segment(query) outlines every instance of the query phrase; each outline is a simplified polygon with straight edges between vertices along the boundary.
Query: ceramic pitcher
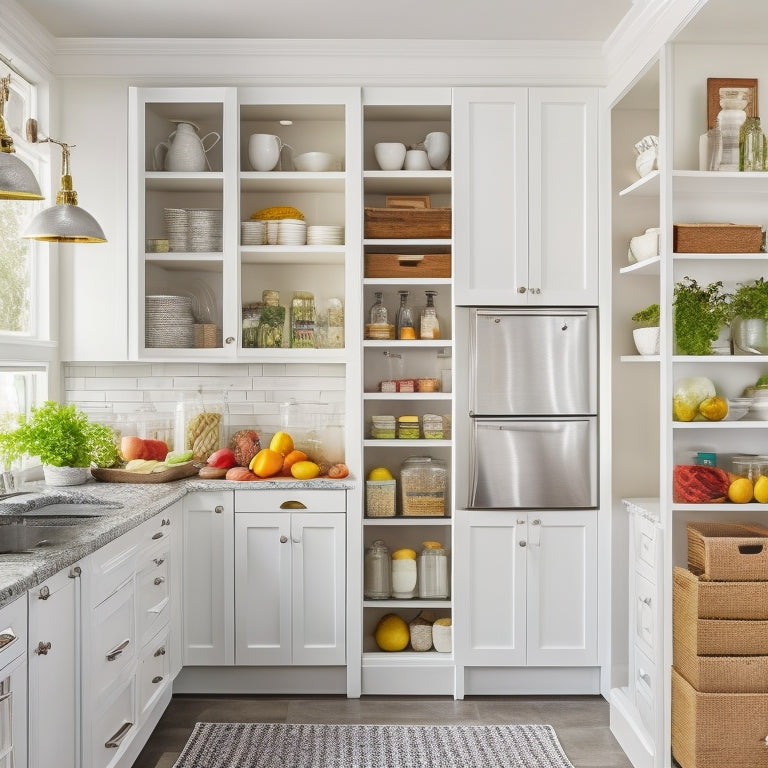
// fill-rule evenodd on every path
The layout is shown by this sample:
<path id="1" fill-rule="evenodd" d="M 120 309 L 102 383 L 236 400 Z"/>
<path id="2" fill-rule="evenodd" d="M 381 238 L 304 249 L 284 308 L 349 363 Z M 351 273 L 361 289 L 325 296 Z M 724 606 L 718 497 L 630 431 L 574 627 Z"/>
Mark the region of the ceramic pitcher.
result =
<path id="1" fill-rule="evenodd" d="M 197 126 L 188 122 L 178 122 L 177 127 L 170 135 L 168 139 L 159 143 L 154 150 L 154 170 L 197 172 L 211 169 L 206 155 L 220 140 L 220 134 L 212 131 L 201 139 L 199 135 Z M 213 141 L 206 147 L 205 142 L 212 137 Z"/>
<path id="2" fill-rule="evenodd" d="M 248 157 L 250 165 L 256 171 L 264 172 L 274 170 L 278 163 L 283 145 L 279 136 L 270 134 L 253 134 L 249 137 L 248 150 Z"/>

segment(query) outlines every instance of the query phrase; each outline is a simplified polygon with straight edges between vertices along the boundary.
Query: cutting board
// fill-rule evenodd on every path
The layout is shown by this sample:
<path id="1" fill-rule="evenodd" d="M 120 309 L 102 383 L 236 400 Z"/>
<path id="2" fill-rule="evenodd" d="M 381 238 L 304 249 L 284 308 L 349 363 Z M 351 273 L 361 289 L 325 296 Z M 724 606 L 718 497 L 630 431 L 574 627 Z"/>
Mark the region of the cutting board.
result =
<path id="1" fill-rule="evenodd" d="M 91 474 L 95 479 L 103 482 L 140 484 L 169 482 L 197 475 L 201 466 L 195 462 L 168 468 L 162 472 L 143 474 L 119 469 L 103 468 L 91 468 Z"/>

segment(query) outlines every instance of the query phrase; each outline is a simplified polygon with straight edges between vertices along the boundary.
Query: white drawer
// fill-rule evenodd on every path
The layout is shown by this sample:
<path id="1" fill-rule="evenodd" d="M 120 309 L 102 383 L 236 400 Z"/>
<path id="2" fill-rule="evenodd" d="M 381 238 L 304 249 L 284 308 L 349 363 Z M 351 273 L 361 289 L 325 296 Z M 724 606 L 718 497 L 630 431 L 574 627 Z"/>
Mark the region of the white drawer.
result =
<path id="1" fill-rule="evenodd" d="M 651 660 L 655 660 L 656 631 L 657 613 L 658 609 L 657 602 L 657 588 L 641 575 L 635 574 L 635 640 Z"/>
<path id="2" fill-rule="evenodd" d="M 6 634 L 11 637 L 2 639 L 5 644 L 0 649 L 0 668 L 11 662 L 26 651 L 27 641 L 27 596 L 23 595 L 0 610 L 0 634 Z"/>
<path id="3" fill-rule="evenodd" d="M 159 633 L 143 650 L 139 668 L 139 716 L 142 721 L 148 711 L 152 709 L 157 698 L 170 683 L 170 662 L 169 631 L 167 627 Z"/>
<path id="4" fill-rule="evenodd" d="M 654 733 L 656 686 L 656 669 L 653 663 L 639 648 L 635 647 L 634 652 L 634 680 L 635 702 L 642 721 L 649 732 Z"/>
<path id="5" fill-rule="evenodd" d="M 139 646 L 143 646 L 163 625 L 169 622 L 169 553 L 165 551 L 158 553 L 138 575 L 137 580 L 138 630 Z"/>
<path id="6" fill-rule="evenodd" d="M 344 513 L 346 509 L 346 492 L 342 490 L 319 490 L 265 489 L 253 491 L 235 491 L 235 512 L 277 512 L 281 511 L 332 512 Z"/>
<path id="7" fill-rule="evenodd" d="M 640 515 L 633 515 L 634 525 L 634 542 L 635 550 L 634 554 L 636 569 L 641 573 L 652 583 L 656 583 L 657 579 L 656 575 L 659 567 L 659 531 L 653 523 Z"/>
<path id="8" fill-rule="evenodd" d="M 133 738 L 137 730 L 137 721 L 135 707 L 135 677 L 130 675 L 108 700 L 95 709 L 93 718 L 91 744 L 92 768 L 106 768 L 117 763 L 125 752 L 129 743 Z"/>
<path id="9" fill-rule="evenodd" d="M 134 580 L 130 579 L 112 595 L 93 610 L 91 630 L 92 638 L 89 658 L 84 659 L 84 665 L 90 669 L 92 684 L 92 694 L 91 701 L 95 701 L 109 688 L 113 685 L 116 678 L 136 657 L 135 618 L 135 603 Z"/>

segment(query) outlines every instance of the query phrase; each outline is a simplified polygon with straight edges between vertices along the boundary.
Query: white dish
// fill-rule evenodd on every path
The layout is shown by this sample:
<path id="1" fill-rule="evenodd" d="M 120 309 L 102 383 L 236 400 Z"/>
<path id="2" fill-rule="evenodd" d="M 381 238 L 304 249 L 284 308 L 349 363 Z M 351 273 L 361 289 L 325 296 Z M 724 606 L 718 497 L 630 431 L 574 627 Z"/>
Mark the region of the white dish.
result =
<path id="1" fill-rule="evenodd" d="M 374 156 L 381 169 L 390 171 L 401 170 L 406 156 L 406 147 L 404 143 L 390 142 L 379 142 L 374 145 Z"/>
<path id="2" fill-rule="evenodd" d="M 322 152 L 309 152 L 293 156 L 293 164 L 296 171 L 303 172 L 321 172 L 340 171 L 342 168 L 341 160 L 336 156 L 330 153 Z"/>

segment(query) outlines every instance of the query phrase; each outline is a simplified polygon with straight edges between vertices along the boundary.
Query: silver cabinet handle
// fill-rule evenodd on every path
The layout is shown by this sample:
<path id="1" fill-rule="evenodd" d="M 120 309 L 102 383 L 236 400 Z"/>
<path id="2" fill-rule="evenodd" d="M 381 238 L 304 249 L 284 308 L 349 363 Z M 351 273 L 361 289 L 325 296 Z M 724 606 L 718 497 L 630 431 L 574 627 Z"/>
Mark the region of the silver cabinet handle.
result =
<path id="1" fill-rule="evenodd" d="M 162 656 L 166 654 L 166 650 L 164 646 L 162 646 L 156 650 L 153 655 L 156 657 Z"/>
<path id="2" fill-rule="evenodd" d="M 117 732 L 109 739 L 105 743 L 105 748 L 118 748 L 130 729 L 134 724 L 131 722 L 125 722 Z"/>
<path id="3" fill-rule="evenodd" d="M 280 543 L 285 543 L 288 541 L 288 537 L 284 535 L 281 535 L 279 541 L 280 539 Z"/>
<path id="4" fill-rule="evenodd" d="M 106 654 L 107 661 L 114 661 L 125 649 L 130 643 L 130 639 L 126 639 L 111 651 Z"/>
<path id="5" fill-rule="evenodd" d="M 165 578 L 163 577 L 156 577 L 153 582 L 155 586 L 159 586 L 165 582 Z"/>
<path id="6" fill-rule="evenodd" d="M 81 576 L 81 568 L 78 566 L 76 566 L 71 569 L 69 574 L 69 578 L 77 578 Z"/>
<path id="7" fill-rule="evenodd" d="M 224 508 L 222 505 L 218 505 L 214 508 L 214 512 L 217 514 L 222 514 L 224 510 Z"/>
<path id="8" fill-rule="evenodd" d="M 164 676 L 156 676 L 152 678 L 152 683 L 155 684 L 162 682 L 164 678 L 162 677 Z"/>
<path id="9" fill-rule="evenodd" d="M 536 526 L 541 525 L 541 520 L 539 519 L 535 519 L 532 521 L 532 525 Z"/>
<path id="10" fill-rule="evenodd" d="M 162 532 L 157 532 L 152 536 L 152 540 L 157 540 L 164 537 L 164 533 Z"/>
<path id="11" fill-rule="evenodd" d="M 2 695 L 0 695 L 0 703 L 4 702 L 13 696 L 13 691 L 9 691 L 9 692 Z"/>
<path id="12" fill-rule="evenodd" d="M 154 558 L 153 561 L 156 566 L 160 566 L 161 565 L 165 562 L 164 558 Z"/>
<path id="13" fill-rule="evenodd" d="M 51 649 L 52 645 L 50 641 L 46 642 L 40 641 L 36 649 L 34 649 L 34 653 L 38 655 L 47 655 L 49 650 Z"/>

